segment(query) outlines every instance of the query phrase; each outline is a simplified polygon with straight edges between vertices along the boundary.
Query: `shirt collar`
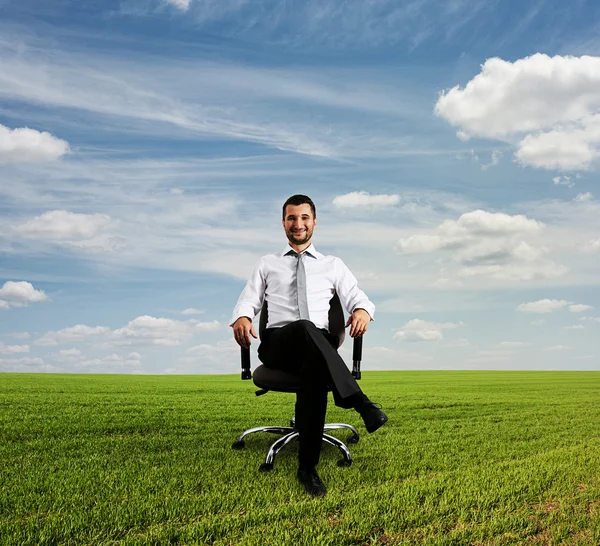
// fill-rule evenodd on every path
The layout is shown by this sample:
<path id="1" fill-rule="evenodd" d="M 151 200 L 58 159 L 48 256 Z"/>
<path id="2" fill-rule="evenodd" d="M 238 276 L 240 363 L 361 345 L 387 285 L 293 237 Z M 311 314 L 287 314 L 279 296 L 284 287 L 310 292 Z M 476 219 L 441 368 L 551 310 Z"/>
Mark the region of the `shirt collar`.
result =
<path id="1" fill-rule="evenodd" d="M 305 253 L 310 256 L 316 259 L 322 257 L 322 254 L 318 252 L 312 243 L 301 253 L 301 255 Z M 288 243 L 282 253 L 282 257 L 288 254 L 289 252 L 295 250 L 290 247 L 289 243 Z"/>

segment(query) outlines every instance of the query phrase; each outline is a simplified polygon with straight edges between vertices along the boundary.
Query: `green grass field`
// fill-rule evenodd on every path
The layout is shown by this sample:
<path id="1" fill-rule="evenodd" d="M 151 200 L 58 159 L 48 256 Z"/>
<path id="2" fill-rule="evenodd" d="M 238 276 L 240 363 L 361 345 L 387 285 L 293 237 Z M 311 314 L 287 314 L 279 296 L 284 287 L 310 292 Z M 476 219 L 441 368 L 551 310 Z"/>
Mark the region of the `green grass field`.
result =
<path id="1" fill-rule="evenodd" d="M 250 435 L 242 452 L 230 449 L 240 431 L 260 424 L 287 424 L 292 414 L 294 395 L 274 393 L 255 398 L 253 385 L 234 376 L 109 376 L 0 374 L 0 544 L 20 545 L 73 544 L 408 545 L 600 544 L 600 373 L 542 372 L 364 372 L 361 387 L 389 413 L 389 422 L 372 436 L 367 434 L 357 414 L 330 406 L 327 420 L 353 423 L 361 433 L 361 441 L 351 448 L 355 463 L 347 468 L 337 467 L 338 451 L 325 445 L 319 471 L 329 491 L 325 498 L 309 498 L 295 479 L 297 447 L 292 444 L 283 449 L 270 473 L 257 472 L 274 435 Z"/>

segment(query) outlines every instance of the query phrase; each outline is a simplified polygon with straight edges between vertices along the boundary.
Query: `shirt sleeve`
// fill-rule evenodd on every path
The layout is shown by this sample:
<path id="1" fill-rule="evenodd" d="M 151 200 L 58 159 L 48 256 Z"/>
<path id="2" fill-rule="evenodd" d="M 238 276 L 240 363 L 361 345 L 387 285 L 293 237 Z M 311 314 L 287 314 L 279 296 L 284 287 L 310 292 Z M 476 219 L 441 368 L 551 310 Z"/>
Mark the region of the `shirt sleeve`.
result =
<path id="1" fill-rule="evenodd" d="M 241 294 L 234 309 L 231 322 L 228 326 L 232 326 L 238 318 L 245 316 L 252 320 L 262 308 L 266 284 L 263 260 L 262 257 L 256 265 L 252 274 Z"/>
<path id="2" fill-rule="evenodd" d="M 336 272 L 334 284 L 337 293 L 343 306 L 349 314 L 360 308 L 364 309 L 374 321 L 375 305 L 369 299 L 365 293 L 359 288 L 357 280 L 349 269 L 340 258 L 335 259 L 335 268 Z"/>

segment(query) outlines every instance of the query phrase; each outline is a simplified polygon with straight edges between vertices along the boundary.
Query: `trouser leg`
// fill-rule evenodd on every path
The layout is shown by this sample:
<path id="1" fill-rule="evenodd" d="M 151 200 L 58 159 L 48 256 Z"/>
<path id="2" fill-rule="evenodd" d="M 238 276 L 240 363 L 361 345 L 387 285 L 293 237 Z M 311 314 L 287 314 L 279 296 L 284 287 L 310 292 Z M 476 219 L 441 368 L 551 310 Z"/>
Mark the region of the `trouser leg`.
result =
<path id="1" fill-rule="evenodd" d="M 326 388 L 316 388 L 309 390 L 302 390 L 297 393 L 296 404 L 296 427 L 299 433 L 299 447 L 298 460 L 300 468 L 307 468 L 318 465 L 322 443 L 322 437 L 325 421 L 328 393 Z"/>
<path id="2" fill-rule="evenodd" d="M 318 329 L 312 322 L 305 320 L 300 320 L 280 328 L 267 329 L 258 350 L 259 359 L 268 367 L 300 374 L 306 369 L 307 374 L 313 373 L 315 380 L 326 380 L 333 393 L 336 404 L 342 407 L 354 407 L 347 405 L 348 399 L 352 396 L 362 392 L 334 345 L 336 338 L 325 331 Z M 316 367 L 308 369 L 307 364 L 314 363 Z"/>
<path id="3" fill-rule="evenodd" d="M 281 328 L 268 329 L 265 333 L 258 351 L 259 357 L 265 366 L 299 374 L 301 386 L 297 394 L 296 409 L 296 424 L 300 435 L 299 466 L 315 466 L 319 460 L 326 410 L 328 388 L 332 390 L 336 405 L 346 408 L 356 407 L 358 401 L 366 398 L 337 351 L 335 337 L 319 329 L 310 321 L 301 320 Z"/>

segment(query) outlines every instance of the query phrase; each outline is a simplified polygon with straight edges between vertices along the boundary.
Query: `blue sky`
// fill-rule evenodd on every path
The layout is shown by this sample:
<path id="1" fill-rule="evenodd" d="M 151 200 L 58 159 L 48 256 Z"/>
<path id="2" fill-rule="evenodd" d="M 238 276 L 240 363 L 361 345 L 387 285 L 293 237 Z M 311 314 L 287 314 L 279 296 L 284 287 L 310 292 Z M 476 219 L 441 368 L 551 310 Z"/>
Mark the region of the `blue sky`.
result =
<path id="1" fill-rule="evenodd" d="M 364 345 L 364 369 L 600 369 L 600 209 L 597 186 L 600 151 L 600 5 L 591 0 L 564 1 L 414 0 L 410 1 L 318 0 L 291 1 L 227 0 L 0 1 L 0 371 L 103 373 L 233 373 L 239 370 L 239 353 L 228 326 L 232 310 L 257 257 L 282 248 L 281 205 L 293 193 L 310 194 L 317 206 L 316 248 L 343 258 L 378 308 Z"/>

